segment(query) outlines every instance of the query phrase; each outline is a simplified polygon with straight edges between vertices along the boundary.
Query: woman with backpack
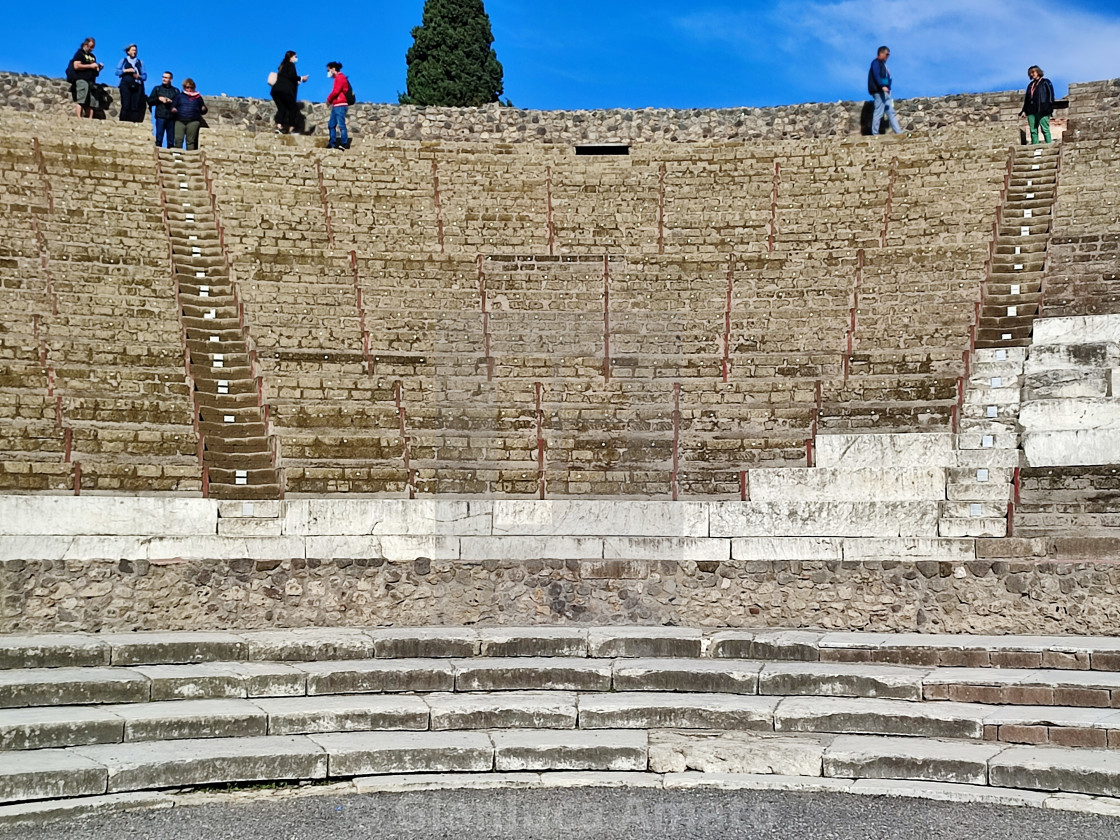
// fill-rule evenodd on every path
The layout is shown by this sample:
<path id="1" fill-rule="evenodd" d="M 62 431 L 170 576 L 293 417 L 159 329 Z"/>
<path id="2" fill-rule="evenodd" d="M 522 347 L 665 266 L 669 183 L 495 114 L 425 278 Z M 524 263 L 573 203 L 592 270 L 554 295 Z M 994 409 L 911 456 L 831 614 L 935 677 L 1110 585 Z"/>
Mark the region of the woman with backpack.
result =
<path id="1" fill-rule="evenodd" d="M 1051 143 L 1051 138 L 1049 122 L 1054 110 L 1054 91 L 1051 82 L 1045 78 L 1042 69 L 1035 64 L 1028 69 L 1028 75 L 1031 81 L 1025 93 L 1024 104 L 1020 116 L 1026 116 L 1030 132 L 1032 145 L 1038 143 L 1039 128 L 1041 128 L 1045 143 Z"/>
<path id="2" fill-rule="evenodd" d="M 296 133 L 300 120 L 300 116 L 297 101 L 297 90 L 300 83 L 307 81 L 308 76 L 299 76 L 296 71 L 297 53 L 291 50 L 287 50 L 275 74 L 275 79 L 270 76 L 271 96 L 277 107 L 275 119 L 277 133 Z"/>
<path id="3" fill-rule="evenodd" d="M 342 72 L 342 63 L 335 61 L 327 63 L 327 77 L 333 79 L 333 87 L 327 98 L 327 104 L 331 106 L 331 113 L 328 123 L 329 139 L 328 148 L 348 149 L 350 145 L 348 137 L 346 121 L 349 105 L 353 103 L 353 93 L 347 78 Z M 339 131 L 339 135 L 336 140 L 336 127 Z"/>

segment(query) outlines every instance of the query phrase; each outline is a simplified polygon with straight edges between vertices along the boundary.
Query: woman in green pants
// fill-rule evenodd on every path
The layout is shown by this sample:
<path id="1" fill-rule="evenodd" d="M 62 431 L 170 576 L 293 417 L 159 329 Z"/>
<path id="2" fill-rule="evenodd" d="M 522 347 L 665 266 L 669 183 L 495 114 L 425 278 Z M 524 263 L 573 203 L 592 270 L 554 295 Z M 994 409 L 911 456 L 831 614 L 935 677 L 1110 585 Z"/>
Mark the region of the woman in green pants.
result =
<path id="1" fill-rule="evenodd" d="M 1049 122 L 1054 110 L 1054 91 L 1051 82 L 1045 78 L 1042 69 L 1036 65 L 1027 69 L 1031 81 L 1026 90 L 1023 109 L 1019 116 L 1026 115 L 1030 131 L 1032 144 L 1037 144 L 1040 126 L 1046 144 L 1051 142 Z"/>

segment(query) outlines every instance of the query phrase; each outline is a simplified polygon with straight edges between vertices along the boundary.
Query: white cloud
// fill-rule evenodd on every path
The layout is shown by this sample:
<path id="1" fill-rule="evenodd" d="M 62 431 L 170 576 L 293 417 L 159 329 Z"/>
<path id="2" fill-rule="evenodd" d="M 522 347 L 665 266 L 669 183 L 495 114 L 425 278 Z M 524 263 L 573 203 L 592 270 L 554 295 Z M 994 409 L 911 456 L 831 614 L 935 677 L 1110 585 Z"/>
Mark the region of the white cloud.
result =
<path id="1" fill-rule="evenodd" d="M 740 54 L 786 61 L 799 76 L 822 75 L 811 87 L 826 89 L 834 78 L 837 90 L 849 90 L 862 79 L 879 43 L 891 45 L 891 66 L 899 96 L 938 95 L 948 92 L 1022 88 L 1026 83 L 1026 67 L 1039 63 L 1051 78 L 1061 81 L 1085 81 L 1120 76 L 1117 45 L 1120 41 L 1120 14 L 1096 13 L 1059 2 L 1026 4 L 1018 0 L 840 0 L 784 0 L 765 12 L 724 14 L 708 11 L 677 20 L 678 31 L 696 40 L 734 44 Z"/>

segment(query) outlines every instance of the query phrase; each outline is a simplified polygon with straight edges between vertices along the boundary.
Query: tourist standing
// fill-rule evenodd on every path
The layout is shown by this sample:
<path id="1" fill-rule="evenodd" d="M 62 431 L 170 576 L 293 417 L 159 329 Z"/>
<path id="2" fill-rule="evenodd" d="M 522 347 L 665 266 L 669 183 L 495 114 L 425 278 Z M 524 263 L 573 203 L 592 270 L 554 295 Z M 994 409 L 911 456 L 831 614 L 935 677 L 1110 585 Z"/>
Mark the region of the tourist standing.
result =
<path id="1" fill-rule="evenodd" d="M 97 76 L 104 65 L 98 62 L 93 53 L 95 42 L 94 37 L 87 37 L 77 50 L 67 68 L 67 80 L 71 82 L 71 91 L 77 117 L 92 118 L 94 102 L 98 100 L 97 93 L 95 88 Z"/>
<path id="2" fill-rule="evenodd" d="M 125 54 L 116 67 L 116 74 L 119 79 L 120 105 L 120 121 L 135 122 L 143 122 L 146 103 L 144 87 L 147 77 L 142 62 L 137 56 L 137 44 L 132 44 L 125 48 Z"/>
<path id="3" fill-rule="evenodd" d="M 892 79 L 887 67 L 887 63 L 890 53 L 889 47 L 881 46 L 878 50 L 876 59 L 871 63 L 868 76 L 868 90 L 874 101 L 874 108 L 871 127 L 871 134 L 875 136 L 879 135 L 881 121 L 885 113 L 888 118 L 891 130 L 896 134 L 902 134 L 894 108 L 892 94 Z"/>
<path id="4" fill-rule="evenodd" d="M 174 126 L 175 120 L 171 110 L 175 97 L 181 92 L 172 85 L 173 74 L 169 71 L 163 71 L 161 85 L 154 88 L 148 98 L 148 104 L 151 106 L 154 124 L 155 146 L 165 145 L 168 149 L 172 147 L 174 136 Z"/>
<path id="5" fill-rule="evenodd" d="M 176 148 L 182 148 L 185 139 L 187 150 L 197 150 L 199 134 L 203 118 L 208 109 L 202 97 L 197 91 L 194 80 L 187 77 L 183 82 L 183 89 L 173 98 L 171 110 L 175 120 L 174 132 Z"/>
<path id="6" fill-rule="evenodd" d="M 333 87 L 326 100 L 331 109 L 328 125 L 329 139 L 328 148 L 349 149 L 349 143 L 346 120 L 349 106 L 352 95 L 347 77 L 342 73 L 342 64 L 338 62 L 328 62 L 327 67 L 327 77 L 333 79 Z M 336 127 L 340 133 L 336 140 Z"/>
<path id="7" fill-rule="evenodd" d="M 272 84 L 272 98 L 278 107 L 275 118 L 277 133 L 295 133 L 300 120 L 297 98 L 298 85 L 309 78 L 305 75 L 301 77 L 296 72 L 297 55 L 296 51 L 288 50 L 278 68 L 276 81 Z"/>
<path id="8" fill-rule="evenodd" d="M 1025 91 L 1024 104 L 1020 116 L 1026 116 L 1030 132 L 1032 145 L 1039 142 L 1039 129 L 1041 128 L 1045 143 L 1051 143 L 1050 118 L 1053 114 L 1055 97 L 1052 83 L 1045 78 L 1042 69 L 1035 64 L 1028 69 L 1028 77 L 1032 80 Z"/>

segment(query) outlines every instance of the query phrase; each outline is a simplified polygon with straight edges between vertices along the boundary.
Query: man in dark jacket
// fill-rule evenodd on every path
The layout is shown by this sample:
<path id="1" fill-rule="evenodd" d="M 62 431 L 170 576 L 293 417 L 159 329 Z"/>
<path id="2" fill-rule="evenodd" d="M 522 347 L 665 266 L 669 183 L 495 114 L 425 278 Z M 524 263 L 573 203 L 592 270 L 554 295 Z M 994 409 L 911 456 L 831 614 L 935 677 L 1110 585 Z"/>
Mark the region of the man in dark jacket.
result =
<path id="1" fill-rule="evenodd" d="M 1037 144 L 1040 126 L 1046 144 L 1051 142 L 1049 122 L 1054 110 L 1054 92 L 1051 82 L 1045 78 L 1042 69 L 1036 65 L 1028 68 L 1028 76 L 1032 80 L 1025 92 L 1024 105 L 1019 116 L 1026 116 L 1030 131 L 1032 144 Z"/>
<path id="2" fill-rule="evenodd" d="M 889 47 L 881 46 L 878 50 L 877 57 L 871 64 L 868 76 L 868 90 L 874 101 L 874 108 L 871 129 L 871 135 L 879 135 L 881 122 L 885 112 L 888 118 L 891 129 L 896 135 L 902 133 L 896 116 L 891 92 L 892 80 L 886 65 L 890 52 Z"/>
<path id="3" fill-rule="evenodd" d="M 164 145 L 168 148 L 172 147 L 174 135 L 174 117 L 171 111 L 172 104 L 179 90 L 172 85 L 173 74 L 169 71 L 164 71 L 161 84 L 153 89 L 148 98 L 148 103 L 152 110 L 154 122 L 155 143 L 157 147 Z"/>

